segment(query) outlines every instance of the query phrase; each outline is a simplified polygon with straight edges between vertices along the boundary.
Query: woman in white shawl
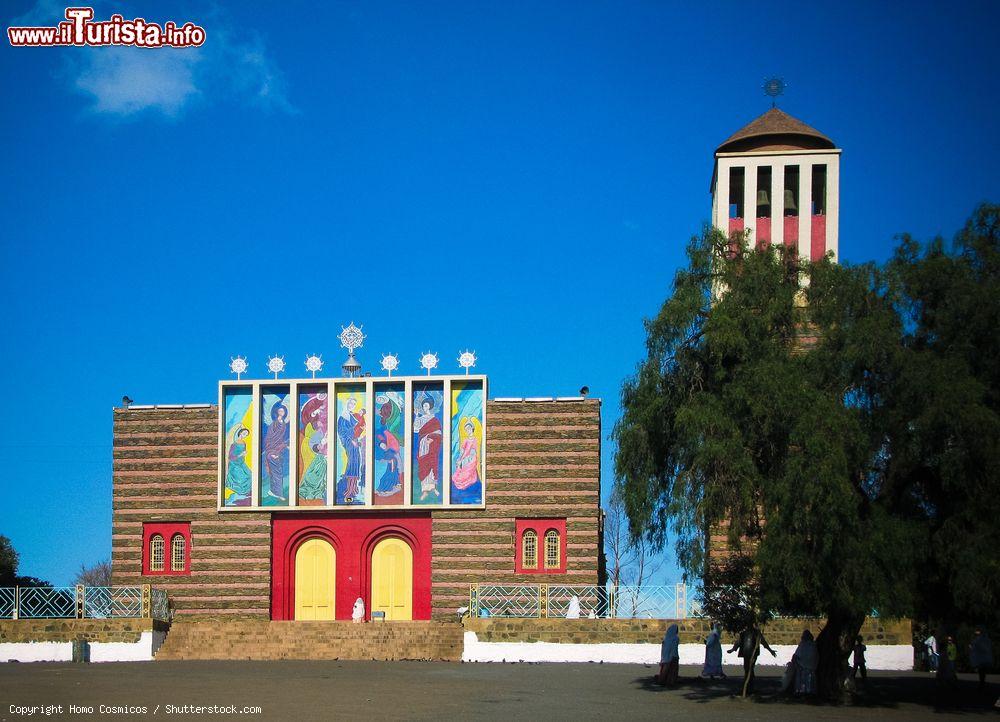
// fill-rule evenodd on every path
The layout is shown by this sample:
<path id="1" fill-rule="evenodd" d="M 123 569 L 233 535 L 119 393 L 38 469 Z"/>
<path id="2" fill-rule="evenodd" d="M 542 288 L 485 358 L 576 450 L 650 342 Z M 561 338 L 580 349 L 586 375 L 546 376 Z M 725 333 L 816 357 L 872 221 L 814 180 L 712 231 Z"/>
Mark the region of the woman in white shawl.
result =
<path id="1" fill-rule="evenodd" d="M 354 604 L 352 612 L 352 621 L 355 623 L 360 623 L 364 622 L 365 616 L 365 607 L 363 599 L 359 597 Z"/>
<path id="2" fill-rule="evenodd" d="M 679 634 L 677 624 L 671 624 L 666 632 L 661 645 L 661 656 L 658 680 L 661 685 L 672 686 L 677 682 L 679 661 Z"/>
<path id="3" fill-rule="evenodd" d="M 579 619 L 581 611 L 580 604 L 578 596 L 573 595 L 570 600 L 568 605 L 566 617 L 568 619 Z"/>
<path id="4" fill-rule="evenodd" d="M 717 677 L 726 678 L 722 665 L 721 632 L 721 625 L 714 623 L 705 642 L 705 660 L 701 677 L 713 679 Z"/>
<path id="5" fill-rule="evenodd" d="M 792 661 L 794 676 L 794 693 L 799 694 L 816 694 L 816 680 L 815 676 L 818 665 L 818 650 L 812 634 L 809 630 L 804 630 L 800 642 L 793 656 Z"/>

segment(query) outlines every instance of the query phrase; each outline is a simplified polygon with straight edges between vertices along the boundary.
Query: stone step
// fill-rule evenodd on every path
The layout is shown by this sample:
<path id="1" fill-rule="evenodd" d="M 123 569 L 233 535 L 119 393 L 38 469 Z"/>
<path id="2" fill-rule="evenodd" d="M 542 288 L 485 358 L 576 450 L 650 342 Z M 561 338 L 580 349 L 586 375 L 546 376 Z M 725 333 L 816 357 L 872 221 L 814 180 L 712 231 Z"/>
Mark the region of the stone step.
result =
<path id="1" fill-rule="evenodd" d="M 155 658 L 161 660 L 200 659 L 375 659 L 379 660 L 422 659 L 460 660 L 463 649 L 463 629 L 458 623 L 430 621 L 370 623 L 360 625 L 349 622 L 274 622 L 258 620 L 220 620 L 216 621 L 178 621 L 173 624 Z"/>

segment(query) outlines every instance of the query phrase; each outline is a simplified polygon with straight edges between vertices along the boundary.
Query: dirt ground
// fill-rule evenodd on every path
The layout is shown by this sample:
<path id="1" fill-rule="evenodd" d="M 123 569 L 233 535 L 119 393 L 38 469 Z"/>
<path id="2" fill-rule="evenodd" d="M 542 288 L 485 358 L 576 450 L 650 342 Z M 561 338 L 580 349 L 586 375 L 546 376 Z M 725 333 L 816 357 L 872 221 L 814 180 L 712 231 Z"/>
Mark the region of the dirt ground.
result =
<path id="1" fill-rule="evenodd" d="M 944 694 L 928 673 L 871 673 L 869 693 L 849 704 L 837 706 L 775 696 L 779 685 L 778 669 L 761 669 L 758 696 L 748 701 L 732 696 L 738 692 L 740 669 L 727 669 L 730 679 L 710 683 L 697 679 L 698 668 L 683 666 L 681 683 L 672 690 L 654 684 L 655 668 L 638 665 L 584 664 L 484 664 L 333 661 L 235 662 L 166 662 L 93 664 L 45 663 L 0 665 L 0 720 L 40 719 L 221 719 L 234 717 L 301 722 L 316 720 L 478 719 L 535 720 L 645 719 L 724 720 L 838 719 L 883 720 L 996 718 L 1000 713 L 991 706 L 1000 692 L 997 676 L 991 677 L 988 691 L 980 693 L 971 677 L 965 675 L 954 691 Z M 235 715 L 223 709 L 231 705 L 257 707 Z"/>

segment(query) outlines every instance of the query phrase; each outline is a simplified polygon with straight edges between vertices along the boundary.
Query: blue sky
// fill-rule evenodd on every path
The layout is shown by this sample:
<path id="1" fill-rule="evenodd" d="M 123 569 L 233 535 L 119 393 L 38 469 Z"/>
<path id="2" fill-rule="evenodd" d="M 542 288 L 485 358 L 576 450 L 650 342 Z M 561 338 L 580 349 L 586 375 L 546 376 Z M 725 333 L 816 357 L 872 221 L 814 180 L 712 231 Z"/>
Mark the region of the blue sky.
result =
<path id="1" fill-rule="evenodd" d="M 602 400 L 605 436 L 618 416 L 618 389 L 643 352 L 642 320 L 663 302 L 687 241 L 708 218 L 712 151 L 722 140 L 770 106 L 760 89 L 765 75 L 781 74 L 789 85 L 780 107 L 832 137 L 842 147 L 840 256 L 854 262 L 887 257 L 896 233 L 952 236 L 979 200 L 1000 200 L 996 3 L 844 3 L 617 3 L 188 3 L 97 3 L 95 14 L 195 22 L 207 28 L 208 40 L 200 50 L 0 47 L 5 112 L 0 115 L 0 313 L 9 413 L 0 448 L 5 459 L 0 527 L 22 553 L 22 573 L 68 583 L 78 567 L 110 555 L 112 409 L 126 392 L 139 403 L 211 402 L 232 354 L 246 354 L 258 376 L 268 355 L 281 352 L 295 369 L 309 352 L 339 364 L 339 326 L 354 319 L 370 336 L 359 357 L 370 370 L 384 351 L 401 353 L 404 371 L 414 371 L 420 351 L 439 350 L 449 372 L 460 348 L 475 348 L 495 396 L 573 395 L 584 383 Z M 55 23 L 63 7 L 49 0 L 7 1 L 1 21 Z M 611 486 L 613 445 L 604 440 L 604 488 Z"/>

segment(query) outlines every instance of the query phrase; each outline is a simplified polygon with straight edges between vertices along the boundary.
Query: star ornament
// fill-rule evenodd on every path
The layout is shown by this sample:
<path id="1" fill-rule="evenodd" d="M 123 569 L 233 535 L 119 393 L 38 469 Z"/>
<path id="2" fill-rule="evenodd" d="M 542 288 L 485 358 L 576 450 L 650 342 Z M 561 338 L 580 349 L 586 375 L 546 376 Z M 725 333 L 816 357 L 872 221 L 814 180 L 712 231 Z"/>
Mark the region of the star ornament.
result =
<path id="1" fill-rule="evenodd" d="M 420 363 L 421 367 L 427 370 L 427 374 L 430 375 L 431 371 L 438 366 L 439 359 L 437 353 L 427 352 L 420 357 Z"/>
<path id="2" fill-rule="evenodd" d="M 461 367 L 465 369 L 467 376 L 471 368 L 475 367 L 477 359 L 475 352 L 467 350 L 461 353 L 458 358 L 458 362 Z"/>
<path id="3" fill-rule="evenodd" d="M 386 354 L 382 356 L 381 365 L 382 369 L 387 372 L 389 376 L 399 367 L 399 360 L 397 355 L 393 354 Z"/>
<path id="4" fill-rule="evenodd" d="M 269 371 L 275 374 L 275 378 L 277 378 L 278 374 L 284 371 L 286 365 L 283 357 L 276 356 L 277 355 L 269 358 L 267 366 Z"/>
<path id="5" fill-rule="evenodd" d="M 305 361 L 305 366 L 307 371 L 311 372 L 314 379 L 317 372 L 321 371 L 323 367 L 323 362 L 320 356 L 315 354 L 308 357 Z"/>
<path id="6" fill-rule="evenodd" d="M 339 336 L 340 343 L 343 348 L 347 348 L 351 355 L 358 348 L 362 347 L 366 336 L 362 331 L 362 327 L 357 326 L 352 322 L 346 327 L 342 327 L 342 331 Z"/>
<path id="7" fill-rule="evenodd" d="M 245 358 L 240 356 L 231 357 L 231 362 L 229 366 L 232 373 L 236 374 L 239 381 L 241 374 L 247 372 L 248 364 Z"/>

